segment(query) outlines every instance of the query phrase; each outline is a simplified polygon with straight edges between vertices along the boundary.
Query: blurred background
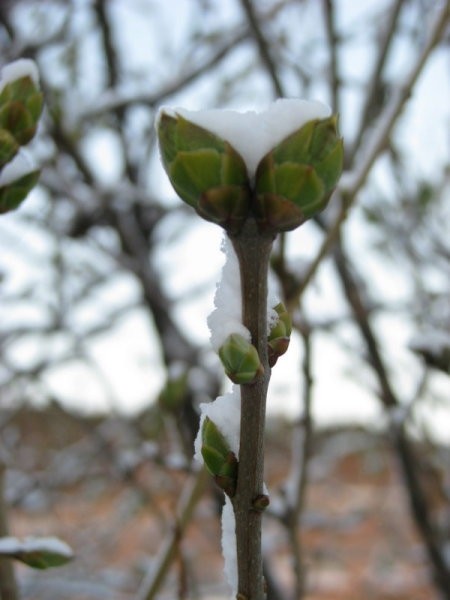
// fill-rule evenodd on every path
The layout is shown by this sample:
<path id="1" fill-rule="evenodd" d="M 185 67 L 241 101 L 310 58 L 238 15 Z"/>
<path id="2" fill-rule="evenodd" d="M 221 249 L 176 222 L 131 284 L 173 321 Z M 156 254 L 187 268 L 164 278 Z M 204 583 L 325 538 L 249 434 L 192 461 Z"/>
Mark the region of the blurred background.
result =
<path id="1" fill-rule="evenodd" d="M 39 131 L 29 150 L 42 169 L 39 183 L 19 210 L 0 219 L 0 459 L 4 482 L 3 527 L 15 535 L 60 535 L 73 546 L 77 559 L 65 567 L 40 574 L 23 567 L 15 572 L 22 599 L 162 598 L 227 598 L 220 555 L 218 512 L 221 496 L 191 468 L 192 441 L 196 433 L 199 403 L 212 400 L 227 387 L 218 360 L 210 348 L 206 322 L 223 261 L 220 228 L 203 221 L 177 199 L 160 165 L 153 122 L 159 107 L 262 109 L 278 97 L 303 97 L 327 102 L 338 114 L 346 152 L 345 174 L 327 209 L 319 218 L 276 240 L 272 269 L 295 325 L 290 348 L 273 370 L 268 409 L 267 479 L 273 500 L 266 521 L 265 564 L 269 600 L 317 599 L 429 599 L 450 598 L 450 376 L 450 245 L 448 240 L 450 173 L 449 1 L 426 0 L 170 0 L 3 0 L 0 4 L 0 66 L 25 56 L 38 62 L 46 107 Z M 160 560 L 171 541 L 173 550 L 166 573 Z M 185 524 L 181 518 L 188 499 L 195 501 Z M 174 522 L 184 525 L 174 538 Z"/>

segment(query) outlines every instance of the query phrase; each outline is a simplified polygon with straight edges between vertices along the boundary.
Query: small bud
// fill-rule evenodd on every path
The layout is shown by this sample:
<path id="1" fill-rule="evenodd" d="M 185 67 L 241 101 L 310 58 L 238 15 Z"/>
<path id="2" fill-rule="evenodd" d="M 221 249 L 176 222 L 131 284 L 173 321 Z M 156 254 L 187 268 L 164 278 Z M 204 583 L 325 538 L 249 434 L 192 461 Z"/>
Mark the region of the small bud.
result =
<path id="1" fill-rule="evenodd" d="M 3 186 L 0 185 L 0 214 L 8 212 L 18 207 L 38 181 L 40 172 L 38 171 L 33 171 Z"/>
<path id="2" fill-rule="evenodd" d="M 175 376 L 169 376 L 164 387 L 160 393 L 158 399 L 159 406 L 164 410 L 171 412 L 176 412 L 181 409 L 185 401 L 187 392 L 188 370 L 184 370 Z"/>
<path id="3" fill-rule="evenodd" d="M 255 184 L 256 200 L 253 208 L 261 230 L 277 232 L 292 230 L 325 208 L 342 170 L 343 162 L 343 150 L 342 139 L 338 137 L 336 116 L 323 119 L 318 119 L 310 121 L 268 153 L 259 163 L 256 173 Z"/>
<path id="4" fill-rule="evenodd" d="M 218 486 L 230 497 L 234 495 L 236 487 L 238 464 L 237 458 L 230 448 L 225 438 L 212 420 L 206 417 L 202 426 L 202 442 L 201 453 L 208 471 L 213 475 Z"/>
<path id="5" fill-rule="evenodd" d="M 174 188 L 180 198 L 190 205 L 204 218 L 222 226 L 229 232 L 234 233 L 238 232 L 248 215 L 250 200 L 250 189 L 246 167 L 242 158 L 229 143 L 203 128 L 198 126 L 178 115 L 174 117 L 163 112 L 158 123 L 158 135 L 163 165 Z"/>
<path id="6" fill-rule="evenodd" d="M 274 309 L 278 315 L 278 319 L 271 329 L 268 338 L 268 354 L 269 364 L 272 368 L 276 363 L 279 357 L 287 351 L 289 345 L 292 328 L 292 324 L 290 316 L 283 303 L 280 302 Z"/>
<path id="7" fill-rule="evenodd" d="M 266 494 L 260 494 L 254 498 L 252 502 L 252 509 L 258 512 L 262 512 L 269 506 L 270 502 L 269 496 Z"/>
<path id="8" fill-rule="evenodd" d="M 240 385 L 253 383 L 257 376 L 264 372 L 258 353 L 255 347 L 240 334 L 231 334 L 226 340 L 219 350 L 219 356 L 226 372 L 227 376 L 235 383 Z"/>

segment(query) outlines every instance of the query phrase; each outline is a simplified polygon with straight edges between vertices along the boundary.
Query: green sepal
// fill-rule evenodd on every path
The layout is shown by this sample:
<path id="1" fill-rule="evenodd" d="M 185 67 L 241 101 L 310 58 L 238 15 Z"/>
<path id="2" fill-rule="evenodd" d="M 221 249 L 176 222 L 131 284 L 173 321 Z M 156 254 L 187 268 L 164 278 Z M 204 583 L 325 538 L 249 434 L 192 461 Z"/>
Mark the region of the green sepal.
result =
<path id="1" fill-rule="evenodd" d="M 213 477 L 221 489 L 231 497 L 234 495 L 236 487 L 238 464 L 237 458 L 230 448 L 225 438 L 216 425 L 212 420 L 207 417 L 203 420 L 202 431 L 202 442 L 201 453 L 206 467 Z"/>
<path id="2" fill-rule="evenodd" d="M 198 126 L 178 115 L 175 117 L 162 113 L 158 127 L 158 135 L 163 165 L 174 188 L 180 198 L 194 208 L 200 216 L 221 226 L 231 233 L 238 232 L 249 213 L 250 201 L 250 187 L 246 167 L 242 158 L 229 143 L 203 128 Z"/>
<path id="3" fill-rule="evenodd" d="M 240 385 L 253 383 L 257 377 L 264 372 L 258 353 L 255 347 L 240 334 L 231 334 L 220 348 L 218 353 L 227 375 L 233 382 Z"/>
<path id="4" fill-rule="evenodd" d="M 21 204 L 31 190 L 36 184 L 39 178 L 40 172 L 39 170 L 35 170 L 0 188 L 0 214 L 6 213 L 15 209 Z"/>

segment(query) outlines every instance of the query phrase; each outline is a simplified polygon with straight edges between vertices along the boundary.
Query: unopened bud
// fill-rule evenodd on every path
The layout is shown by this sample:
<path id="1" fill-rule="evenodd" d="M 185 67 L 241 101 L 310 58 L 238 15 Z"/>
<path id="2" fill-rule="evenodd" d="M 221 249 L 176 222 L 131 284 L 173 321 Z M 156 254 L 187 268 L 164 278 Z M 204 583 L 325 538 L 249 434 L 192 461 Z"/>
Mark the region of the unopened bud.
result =
<path id="1" fill-rule="evenodd" d="M 208 470 L 214 478 L 218 486 L 230 497 L 234 495 L 236 488 L 238 464 L 237 458 L 230 448 L 225 438 L 216 425 L 212 420 L 206 417 L 202 426 L 202 442 L 201 453 Z"/>
<path id="2" fill-rule="evenodd" d="M 253 383 L 257 376 L 264 372 L 258 353 L 255 347 L 240 334 L 231 334 L 226 340 L 219 350 L 219 356 L 226 372 L 227 376 L 235 383 L 240 385 Z"/>

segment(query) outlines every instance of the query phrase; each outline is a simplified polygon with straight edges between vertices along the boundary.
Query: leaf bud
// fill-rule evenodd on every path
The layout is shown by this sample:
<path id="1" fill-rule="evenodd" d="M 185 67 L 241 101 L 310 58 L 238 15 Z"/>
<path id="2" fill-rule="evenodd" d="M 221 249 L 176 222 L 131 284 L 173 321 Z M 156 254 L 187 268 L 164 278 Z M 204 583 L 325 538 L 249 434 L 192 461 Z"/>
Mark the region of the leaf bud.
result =
<path id="1" fill-rule="evenodd" d="M 240 385 L 253 383 L 257 376 L 264 372 L 257 350 L 253 345 L 240 334 L 231 334 L 220 348 L 218 353 L 227 375 L 233 382 Z"/>
<path id="2" fill-rule="evenodd" d="M 237 458 L 230 448 L 225 438 L 213 421 L 205 416 L 202 427 L 202 442 L 201 453 L 207 469 L 213 476 L 217 484 L 228 496 L 232 497 L 235 493 L 236 487 L 238 464 Z"/>

